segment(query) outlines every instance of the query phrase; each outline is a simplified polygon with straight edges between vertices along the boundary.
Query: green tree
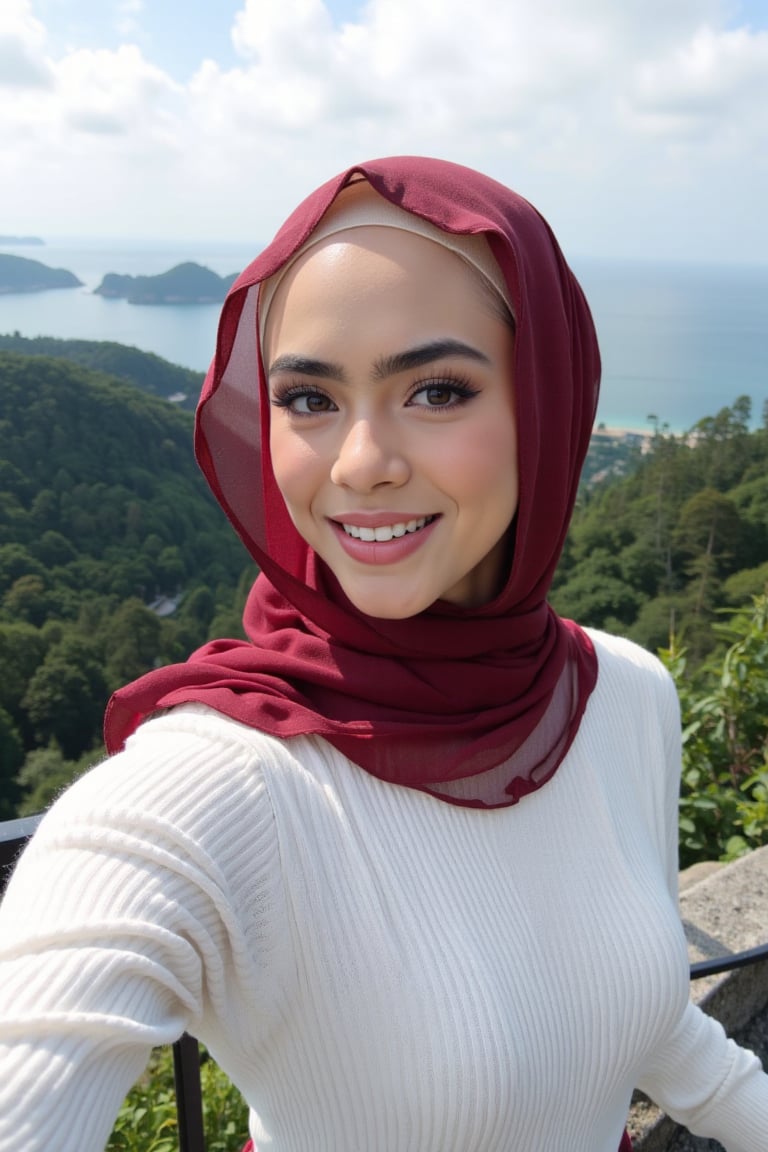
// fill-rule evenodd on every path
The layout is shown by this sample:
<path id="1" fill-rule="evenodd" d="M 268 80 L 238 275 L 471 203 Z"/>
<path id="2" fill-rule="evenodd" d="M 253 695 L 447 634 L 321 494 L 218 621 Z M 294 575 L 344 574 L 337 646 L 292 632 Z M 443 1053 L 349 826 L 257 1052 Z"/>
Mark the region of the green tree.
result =
<path id="1" fill-rule="evenodd" d="M 750 601 L 751 598 L 756 597 L 768 591 L 768 560 L 754 568 L 744 568 L 728 577 L 723 583 L 723 593 L 727 606 L 737 608 Z"/>
<path id="2" fill-rule="evenodd" d="M 35 556 L 48 568 L 66 565 L 77 558 L 78 553 L 70 541 L 59 532 L 49 529 L 44 532 L 34 546 Z"/>
<path id="3" fill-rule="evenodd" d="M 191 621 L 200 626 L 205 633 L 212 620 L 216 610 L 216 605 L 210 588 L 203 586 L 198 586 L 190 591 L 183 600 L 179 614 L 182 619 Z"/>
<path id="4" fill-rule="evenodd" d="M 16 580 L 22 577 L 31 575 L 41 578 L 45 575 L 45 566 L 22 545 L 14 542 L 0 545 L 0 591 L 4 591 L 11 587 Z"/>
<path id="5" fill-rule="evenodd" d="M 21 702 L 25 694 L 27 686 L 38 666 L 42 663 L 48 646 L 45 638 L 40 630 L 28 624 L 20 622 L 13 623 L 0 621 L 0 665 L 2 672 L 0 679 L 0 708 L 7 710 L 16 725 L 20 724 L 22 716 Z"/>
<path id="6" fill-rule="evenodd" d="M 610 617 L 619 622 L 630 623 L 634 620 L 642 598 L 624 579 L 616 556 L 603 547 L 593 549 L 585 558 L 575 565 L 566 584 L 558 588 L 552 595 L 552 603 L 559 612 L 584 624 L 595 627 L 605 627 L 606 619 Z"/>
<path id="7" fill-rule="evenodd" d="M 3 608 L 9 619 L 25 621 L 39 627 L 45 620 L 50 610 L 50 599 L 44 578 L 38 575 L 24 575 L 15 580 L 3 598 Z"/>
<path id="8" fill-rule="evenodd" d="M 33 815 L 45 811 L 62 791 L 80 775 L 104 756 L 103 749 L 97 748 L 86 753 L 77 760 L 66 760 L 57 742 L 53 739 L 47 746 L 35 749 L 28 753 L 17 775 L 16 784 L 21 796 L 17 812 L 19 816 Z"/>
<path id="9" fill-rule="evenodd" d="M 106 624 L 108 632 L 106 675 L 108 685 L 113 690 L 119 686 L 142 675 L 153 667 L 158 660 L 161 648 L 161 621 L 136 597 L 123 602 Z"/>
<path id="10" fill-rule="evenodd" d="M 40 744 L 47 744 L 52 738 L 57 741 L 66 759 L 75 759 L 92 746 L 100 731 L 102 717 L 108 694 L 99 652 L 78 636 L 69 636 L 51 648 L 29 682 L 22 704 L 28 715 L 30 724 Z"/>
<path id="11" fill-rule="evenodd" d="M 59 498 L 57 492 L 51 488 L 43 488 L 36 493 L 30 509 L 30 516 L 38 532 L 43 532 L 57 529 L 59 522 Z"/>
<path id="12" fill-rule="evenodd" d="M 163 592 L 172 593 L 182 585 L 185 577 L 185 567 L 180 548 L 172 545 L 164 548 L 157 559 L 157 569 Z"/>
<path id="13" fill-rule="evenodd" d="M 19 796 L 19 790 L 15 777 L 24 760 L 24 750 L 22 740 L 17 728 L 8 712 L 0 708 L 0 819 L 11 819 L 15 814 Z"/>
<path id="14" fill-rule="evenodd" d="M 675 535 L 675 547 L 689 562 L 706 561 L 706 570 L 713 575 L 724 576 L 734 569 L 735 557 L 743 558 L 745 550 L 749 550 L 750 538 L 749 528 L 743 522 L 736 506 L 730 499 L 712 488 L 705 488 L 700 490 L 686 502 L 681 510 Z"/>

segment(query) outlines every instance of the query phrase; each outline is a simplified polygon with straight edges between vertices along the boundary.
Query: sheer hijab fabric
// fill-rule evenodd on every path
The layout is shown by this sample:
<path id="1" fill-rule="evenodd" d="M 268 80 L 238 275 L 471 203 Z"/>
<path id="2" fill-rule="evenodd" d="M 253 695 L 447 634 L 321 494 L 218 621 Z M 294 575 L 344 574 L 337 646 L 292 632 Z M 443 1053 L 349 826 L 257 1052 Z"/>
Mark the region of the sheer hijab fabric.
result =
<path id="1" fill-rule="evenodd" d="M 320 187 L 293 212 L 273 241 L 234 283 L 222 310 L 214 359 L 206 379 L 196 417 L 195 453 L 211 489 L 261 570 L 245 606 L 244 627 L 248 640 L 217 640 L 196 651 L 186 663 L 157 669 L 115 693 L 104 722 L 107 748 L 114 752 L 151 712 L 189 701 L 199 701 L 240 722 L 281 738 L 314 732 L 363 769 L 393 784 L 424 790 L 445 801 L 479 807 L 508 806 L 548 781 L 574 739 L 597 675 L 595 654 L 584 631 L 557 616 L 545 600 L 566 534 L 596 409 L 600 369 L 598 346 L 589 307 L 547 223 L 528 202 L 492 179 L 450 162 L 402 156 L 359 164 Z M 259 286 L 292 259 L 344 187 L 363 178 L 384 199 L 450 234 L 484 235 L 504 277 L 516 322 L 514 378 L 520 477 L 509 574 L 501 594 L 488 604 L 470 610 L 441 601 L 412 619 L 386 620 L 364 616 L 346 599 L 333 574 L 302 540 L 290 521 L 272 472 L 269 453 L 269 406 L 259 340 Z"/>

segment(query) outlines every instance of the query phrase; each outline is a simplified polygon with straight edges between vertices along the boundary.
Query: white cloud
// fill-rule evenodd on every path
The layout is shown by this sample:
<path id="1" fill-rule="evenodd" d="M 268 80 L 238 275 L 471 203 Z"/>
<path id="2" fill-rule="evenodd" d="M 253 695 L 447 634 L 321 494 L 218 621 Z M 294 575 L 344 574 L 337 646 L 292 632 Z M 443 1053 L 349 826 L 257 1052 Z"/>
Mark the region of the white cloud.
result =
<path id="1" fill-rule="evenodd" d="M 49 68 L 31 52 L 22 39 L 11 35 L 2 35 L 0 39 L 0 87 L 8 88 L 49 87 L 51 83 L 51 76 Z"/>
<path id="2" fill-rule="evenodd" d="M 333 29 L 330 15 L 322 0 L 295 0 L 290 4 L 276 0 L 245 0 L 244 7 L 236 16 L 232 34 L 233 42 L 239 54 L 247 60 L 280 65 L 286 64 L 295 68 L 316 64 L 324 49 L 330 46 Z"/>
<path id="3" fill-rule="evenodd" d="M 63 122 L 76 131 L 104 133 L 111 132 L 153 139 L 162 120 L 164 100 L 180 90 L 165 74 L 145 61 L 135 45 L 123 45 L 116 51 L 79 51 L 71 53 L 56 68 L 58 102 Z"/>
<path id="4" fill-rule="evenodd" d="M 50 87 L 52 80 L 49 63 L 44 55 L 46 35 L 44 25 L 32 16 L 29 0 L 4 0 L 4 5 L 0 13 L 0 88 L 43 88 Z"/>
<path id="5" fill-rule="evenodd" d="M 231 28 L 238 64 L 227 68 L 201 51 L 200 67 L 183 87 L 150 62 L 139 47 L 143 7 L 141 0 L 124 0 L 120 13 L 136 23 L 135 40 L 113 51 L 76 50 L 47 57 L 45 31 L 25 0 L 5 0 L 0 20 L 0 54 L 6 42 L 24 100 L 0 104 L 0 143 L 13 155 L 6 197 L 15 195 L 22 216 L 14 230 L 43 228 L 30 214 L 55 211 L 55 231 L 126 230 L 266 238 L 300 197 L 333 172 L 364 157 L 395 152 L 426 152 L 480 167 L 529 195 L 580 250 L 694 253 L 707 211 L 740 186 L 741 220 L 733 222 L 735 236 L 723 239 L 723 253 L 755 254 L 755 233 L 768 260 L 768 237 L 763 223 L 768 149 L 768 33 L 729 26 L 730 0 L 580 0 L 472 0 L 369 0 L 352 21 L 334 22 L 328 0 L 245 0 Z M 78 223 L 74 217 L 82 180 L 102 165 L 109 196 Z M 29 195 L 29 182 L 38 171 L 55 172 L 57 196 Z"/>

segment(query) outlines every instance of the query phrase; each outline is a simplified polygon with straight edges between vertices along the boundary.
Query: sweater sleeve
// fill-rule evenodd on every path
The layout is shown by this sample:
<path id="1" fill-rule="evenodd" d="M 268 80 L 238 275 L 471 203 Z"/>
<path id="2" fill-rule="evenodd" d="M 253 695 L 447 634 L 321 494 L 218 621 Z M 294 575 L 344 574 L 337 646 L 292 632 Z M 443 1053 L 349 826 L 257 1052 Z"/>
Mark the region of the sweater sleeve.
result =
<path id="1" fill-rule="evenodd" d="M 174 1041 L 186 1029 L 192 1032 L 233 974 L 258 997 L 259 957 L 253 955 L 234 904 L 239 869 L 251 878 L 245 883 L 252 906 L 258 909 L 259 855 L 269 856 L 272 834 L 269 804 L 250 748 L 225 748 L 197 732 L 174 729 L 170 716 L 147 724 L 121 753 L 80 779 L 51 809 L 17 867 L 0 910 L 0 1150 L 80 1152 L 103 1149 L 124 1096 L 143 1069 L 153 1046 Z M 266 942 L 269 934 L 261 924 L 258 935 Z"/>
<path id="2" fill-rule="evenodd" d="M 674 1034 L 662 1050 L 657 1051 L 638 1085 L 676 1121 L 684 1125 L 694 1134 L 719 1140 L 728 1152 L 765 1152 L 768 1129 L 768 1079 L 757 1056 L 727 1038 L 721 1025 L 694 1005 L 689 1004 Z"/>

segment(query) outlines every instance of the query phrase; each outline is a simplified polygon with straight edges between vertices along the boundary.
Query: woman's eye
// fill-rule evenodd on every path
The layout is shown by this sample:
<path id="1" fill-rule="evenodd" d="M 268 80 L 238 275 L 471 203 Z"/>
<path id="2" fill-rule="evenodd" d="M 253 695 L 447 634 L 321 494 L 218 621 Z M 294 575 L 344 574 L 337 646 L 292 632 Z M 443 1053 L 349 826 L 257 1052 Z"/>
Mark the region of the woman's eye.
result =
<path id="1" fill-rule="evenodd" d="M 457 406 L 470 399 L 477 394 L 475 389 L 457 382 L 458 383 L 436 383 L 423 386 L 415 391 L 410 397 L 409 404 L 432 408 L 449 408 Z"/>
<path id="2" fill-rule="evenodd" d="M 311 390 L 293 391 L 275 395 L 272 402 L 275 406 L 283 408 L 297 415 L 315 415 L 335 410 L 335 406 L 330 398 L 322 392 Z"/>
<path id="3" fill-rule="evenodd" d="M 315 414 L 331 410 L 333 407 L 332 403 L 328 397 L 319 393 L 306 393 L 306 394 L 294 397 L 291 404 L 292 410 L 299 413 Z"/>
<path id="4" fill-rule="evenodd" d="M 425 404 L 431 406 L 446 406 L 454 399 L 455 395 L 453 390 L 444 386 L 431 386 L 423 389 L 415 395 L 414 399 L 418 403 Z"/>

